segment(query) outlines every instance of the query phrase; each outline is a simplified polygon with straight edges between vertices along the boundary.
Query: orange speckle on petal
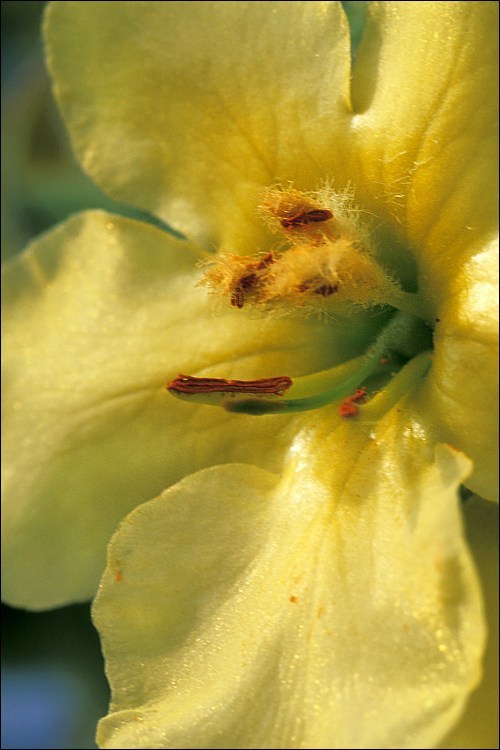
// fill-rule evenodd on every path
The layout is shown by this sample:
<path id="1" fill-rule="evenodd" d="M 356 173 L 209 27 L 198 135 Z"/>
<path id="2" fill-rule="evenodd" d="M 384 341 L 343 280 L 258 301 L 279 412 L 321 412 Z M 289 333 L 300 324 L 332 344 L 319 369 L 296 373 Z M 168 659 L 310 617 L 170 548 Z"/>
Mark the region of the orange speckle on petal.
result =
<path id="1" fill-rule="evenodd" d="M 122 581 L 123 579 L 123 575 L 122 573 L 118 568 L 115 572 L 115 582 L 118 583 Z"/>
<path id="2" fill-rule="evenodd" d="M 298 598 L 294 595 L 292 595 L 289 597 L 289 601 L 292 603 L 296 603 L 297 599 Z"/>

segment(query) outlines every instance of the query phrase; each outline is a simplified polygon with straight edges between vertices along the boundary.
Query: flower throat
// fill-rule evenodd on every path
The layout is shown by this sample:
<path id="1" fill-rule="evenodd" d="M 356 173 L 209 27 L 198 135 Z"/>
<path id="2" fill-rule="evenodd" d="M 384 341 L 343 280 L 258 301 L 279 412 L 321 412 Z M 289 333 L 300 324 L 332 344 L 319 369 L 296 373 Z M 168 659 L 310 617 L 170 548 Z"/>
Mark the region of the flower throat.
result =
<path id="1" fill-rule="evenodd" d="M 219 250 L 208 263 L 202 282 L 237 310 L 248 306 L 265 314 L 318 313 L 327 316 L 346 314 L 355 307 L 385 306 L 394 309 L 394 315 L 363 355 L 326 371 L 295 379 L 282 375 L 247 381 L 218 378 L 198 378 L 182 374 L 165 386 L 172 395 L 185 400 L 220 406 L 229 411 L 254 415 L 288 413 L 316 409 L 341 399 L 339 414 L 343 417 L 357 417 L 361 410 L 366 417 L 376 418 L 379 410 L 385 411 L 398 401 L 430 367 L 430 352 L 425 350 L 430 338 L 419 296 L 403 290 L 374 257 L 370 235 L 360 222 L 349 193 L 337 194 L 327 188 L 312 194 L 305 194 L 293 189 L 272 188 L 266 191 L 260 209 L 263 220 L 280 238 L 272 252 L 254 256 L 239 256 Z M 366 388 L 358 389 L 366 380 L 378 376 L 390 384 L 390 393 L 386 389 L 370 400 Z M 421 341 L 414 350 L 408 358 L 408 343 Z M 400 349 L 407 353 L 401 358 Z"/>

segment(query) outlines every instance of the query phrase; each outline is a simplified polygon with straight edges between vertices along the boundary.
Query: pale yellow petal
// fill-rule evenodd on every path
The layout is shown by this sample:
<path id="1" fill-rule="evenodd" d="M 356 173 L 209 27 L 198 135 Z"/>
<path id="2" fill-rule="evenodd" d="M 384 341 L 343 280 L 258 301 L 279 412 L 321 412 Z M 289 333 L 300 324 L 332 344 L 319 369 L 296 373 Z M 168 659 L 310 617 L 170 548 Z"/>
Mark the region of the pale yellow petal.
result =
<path id="1" fill-rule="evenodd" d="M 102 748 L 420 748 L 433 746 L 458 717 L 468 693 L 478 681 L 484 636 L 479 588 L 463 536 L 455 489 L 471 468 L 463 455 L 440 445 L 433 458 L 417 416 L 395 409 L 377 428 L 376 436 L 347 423 L 340 427 L 333 413 L 305 428 L 293 444 L 281 478 L 248 465 L 213 468 L 192 476 L 128 515 L 110 545 L 108 566 L 93 613 L 102 637 L 113 694 L 110 715 L 101 722 L 98 737 Z"/>
<path id="2" fill-rule="evenodd" d="M 434 336 L 435 348 L 433 363 L 423 394 L 422 405 L 434 422 L 438 438 L 449 442 L 463 451 L 473 460 L 474 470 L 466 485 L 481 496 L 490 499 L 498 499 L 498 241 L 493 241 L 463 265 L 449 282 L 447 293 L 440 307 Z"/>
<path id="3" fill-rule="evenodd" d="M 217 315 L 206 289 L 194 286 L 200 272 L 195 268 L 196 248 L 147 225 L 96 211 L 77 216 L 36 241 L 4 274 L 4 394 L 3 595 L 12 605 L 39 608 L 92 597 L 104 565 L 106 544 L 120 519 L 130 510 L 190 472 L 223 461 L 250 461 L 275 470 L 288 439 L 288 417 L 254 419 L 180 402 L 165 392 L 164 384 L 181 373 L 244 378 L 286 374 L 293 376 L 326 367 L 337 357 L 345 357 L 351 345 L 347 338 L 340 338 L 334 330 L 306 322 L 251 320 L 232 308 Z"/>
<path id="4" fill-rule="evenodd" d="M 499 724 L 498 719 L 499 693 L 499 616 L 499 594 L 498 505 L 474 497 L 467 500 L 463 508 L 467 535 L 481 579 L 488 627 L 488 644 L 484 659 L 484 676 L 478 688 L 472 695 L 462 719 L 449 735 L 438 746 L 444 750 L 457 749 L 456 750 L 494 748 L 499 747 Z"/>
<path id="5" fill-rule="evenodd" d="M 349 37 L 346 19 L 338 2 L 143 2 L 115 3 L 55 2 L 48 8 L 46 34 L 49 63 L 57 97 L 79 159 L 93 179 L 115 198 L 148 209 L 209 248 L 214 244 L 253 253 L 265 239 L 256 214 L 260 188 L 281 181 L 296 180 L 299 187 L 317 187 L 317 178 L 330 164 L 333 140 L 338 162 L 343 163 L 349 107 Z"/>
<path id="6" fill-rule="evenodd" d="M 371 3 L 366 31 L 358 53 L 353 81 L 353 105 L 356 112 L 353 125 L 358 141 L 354 169 L 360 171 L 355 183 L 380 214 L 389 212 L 395 232 L 419 260 L 420 285 L 433 305 L 440 296 L 441 285 L 453 271 L 459 257 L 477 251 L 497 226 L 498 104 L 498 2 L 387 2 Z"/>
<path id="7" fill-rule="evenodd" d="M 498 495 L 498 367 L 498 247 L 492 240 L 497 228 L 498 103 L 498 3 L 488 2 L 384 2 L 371 4 L 367 27 L 357 58 L 353 84 L 354 128 L 360 141 L 356 151 L 360 170 L 358 182 L 380 214 L 388 210 L 395 234 L 403 244 L 394 246 L 416 255 L 419 292 L 426 298 L 427 311 L 436 321 L 434 366 L 429 377 L 426 406 L 436 425 L 438 439 L 452 443 L 473 459 L 475 469 L 468 486 L 489 499 Z"/>

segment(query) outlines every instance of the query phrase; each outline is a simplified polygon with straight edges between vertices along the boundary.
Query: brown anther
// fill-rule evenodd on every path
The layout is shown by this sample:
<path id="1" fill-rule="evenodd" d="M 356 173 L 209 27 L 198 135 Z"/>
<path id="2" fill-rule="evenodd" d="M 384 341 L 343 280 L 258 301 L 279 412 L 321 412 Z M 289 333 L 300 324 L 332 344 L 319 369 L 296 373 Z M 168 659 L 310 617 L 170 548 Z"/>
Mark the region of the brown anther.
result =
<path id="1" fill-rule="evenodd" d="M 269 252 L 257 262 L 256 267 L 257 270 L 261 270 L 268 267 L 270 265 L 275 262 L 276 258 L 273 252 Z"/>
<path id="2" fill-rule="evenodd" d="M 242 290 L 238 286 L 231 295 L 230 300 L 231 305 L 240 309 L 244 306 L 244 299 Z"/>
<path id="3" fill-rule="evenodd" d="M 327 221 L 333 218 L 333 213 L 327 209 L 314 209 L 306 211 L 293 212 L 281 219 L 280 223 L 282 227 L 286 228 L 299 227 L 305 226 L 312 223 L 318 223 Z"/>
<path id="4" fill-rule="evenodd" d="M 338 286 L 330 283 L 325 283 L 318 275 L 317 277 L 308 279 L 296 286 L 295 291 L 301 294 L 306 293 L 310 293 L 326 297 L 331 295 L 338 291 Z"/>
<path id="5" fill-rule="evenodd" d="M 231 304 L 241 309 L 244 304 L 244 297 L 246 292 L 248 292 L 257 280 L 257 274 L 253 272 L 244 275 L 240 278 L 231 296 Z"/>
<path id="6" fill-rule="evenodd" d="M 314 290 L 314 293 L 325 297 L 329 296 L 333 294 L 338 291 L 338 285 L 324 284 Z"/>
<path id="7" fill-rule="evenodd" d="M 251 380 L 235 380 L 219 378 L 200 378 L 180 374 L 165 386 L 169 392 L 187 395 L 218 393 L 236 393 L 260 395 L 267 394 L 281 396 L 292 384 L 292 379 L 287 376 L 281 376 Z"/>
<path id="8" fill-rule="evenodd" d="M 270 252 L 257 261 L 248 263 L 245 273 L 239 277 L 236 282 L 230 299 L 231 305 L 240 309 L 244 306 L 245 301 L 245 297 L 252 288 L 259 282 L 261 274 L 257 273 L 264 270 L 276 260 L 274 254 Z"/>

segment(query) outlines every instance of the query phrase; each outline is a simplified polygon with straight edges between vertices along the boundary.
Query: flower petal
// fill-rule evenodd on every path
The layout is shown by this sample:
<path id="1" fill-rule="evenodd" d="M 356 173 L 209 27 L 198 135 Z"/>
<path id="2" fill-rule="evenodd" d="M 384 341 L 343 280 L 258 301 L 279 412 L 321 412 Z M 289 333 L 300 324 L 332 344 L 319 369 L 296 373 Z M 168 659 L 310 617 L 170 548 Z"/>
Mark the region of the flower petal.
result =
<path id="1" fill-rule="evenodd" d="M 497 226 L 498 103 L 498 2 L 471 3 L 451 2 L 389 2 L 370 3 L 368 24 L 358 54 L 353 77 L 353 107 L 358 113 L 353 124 L 358 140 L 357 154 L 361 164 L 359 183 L 378 205 L 386 206 L 405 241 L 419 254 L 422 287 L 433 301 L 439 294 L 439 284 L 451 274 L 460 255 L 470 256 Z"/>
<path id="2" fill-rule="evenodd" d="M 499 744 L 498 708 L 499 704 L 499 641 L 498 637 L 499 625 L 499 551 L 498 526 L 499 506 L 476 497 L 467 500 L 463 508 L 468 541 L 480 574 L 485 604 L 485 612 L 488 625 L 488 645 L 484 659 L 484 676 L 477 690 L 472 694 L 471 699 L 463 716 L 451 733 L 445 737 L 438 747 L 444 750 L 470 748 L 496 748 Z"/>
<path id="3" fill-rule="evenodd" d="M 433 365 L 422 394 L 422 407 L 432 415 L 438 439 L 449 442 L 464 452 L 473 460 L 474 470 L 465 485 L 483 497 L 491 500 L 498 499 L 498 240 L 490 243 L 457 270 L 455 278 L 449 282 L 446 295 L 440 309 L 434 336 L 435 350 Z"/>
<path id="4" fill-rule="evenodd" d="M 298 435 L 281 478 L 248 465 L 215 467 L 191 476 L 128 516 L 111 542 L 107 569 L 94 608 L 94 619 L 101 633 L 113 695 L 110 715 L 101 722 L 98 737 L 103 748 L 381 748 L 429 748 L 447 731 L 459 715 L 469 690 L 477 683 L 484 638 L 480 592 L 462 532 L 456 489 L 471 467 L 463 455 L 441 445 L 431 459 L 419 422 L 406 411 L 393 410 L 373 435 L 347 423 L 332 431 L 336 418 L 321 420 Z"/>
<path id="5" fill-rule="evenodd" d="M 405 243 L 418 257 L 419 291 L 427 297 L 428 311 L 436 317 L 434 365 L 428 383 L 425 406 L 436 422 L 438 440 L 450 442 L 474 460 L 474 472 L 467 484 L 485 498 L 498 497 L 498 432 L 497 415 L 498 369 L 498 246 L 490 239 L 497 233 L 498 65 L 498 3 L 418 3 L 386 2 L 370 4 L 370 16 L 356 63 L 353 84 L 354 128 L 359 139 L 358 154 L 362 164 L 359 184 L 365 183 L 365 191 L 373 194 L 373 185 L 379 186 L 375 204 L 386 204 Z"/>
<path id="6" fill-rule="evenodd" d="M 250 320 L 232 308 L 217 317 L 206 289 L 196 288 L 195 248 L 147 225 L 99 212 L 90 212 L 74 218 L 35 242 L 30 250 L 6 268 L 4 302 L 4 516 L 4 596 L 12 605 L 40 608 L 92 597 L 104 566 L 107 541 L 124 514 L 192 471 L 223 461 L 248 461 L 276 470 L 291 424 L 288 417 L 250 418 L 176 400 L 165 391 L 164 384 L 182 372 L 246 378 L 286 374 L 294 376 L 330 366 L 334 357 L 346 357 L 351 343 L 331 329 L 308 322 Z"/>
<path id="7" fill-rule="evenodd" d="M 56 94 L 81 163 L 98 184 L 117 199 L 151 211 L 208 248 L 220 244 L 235 251 L 254 252 L 266 238 L 256 216 L 260 188 L 282 180 L 296 180 L 298 188 L 317 187 L 318 176 L 331 157 L 333 139 L 338 163 L 342 163 L 349 109 L 349 32 L 340 3 L 320 2 L 130 2 L 121 7 L 112 2 L 87 3 L 55 2 L 48 9 L 46 28 L 48 56 Z"/>

